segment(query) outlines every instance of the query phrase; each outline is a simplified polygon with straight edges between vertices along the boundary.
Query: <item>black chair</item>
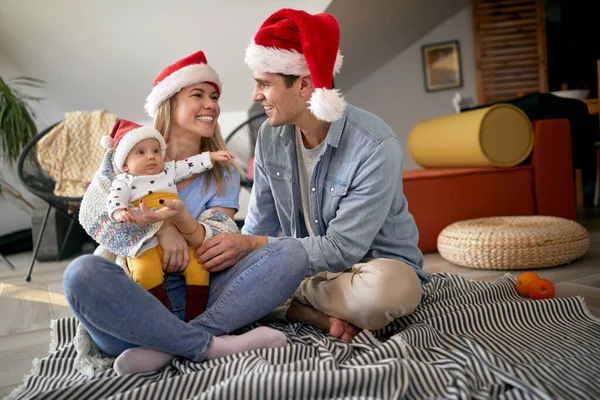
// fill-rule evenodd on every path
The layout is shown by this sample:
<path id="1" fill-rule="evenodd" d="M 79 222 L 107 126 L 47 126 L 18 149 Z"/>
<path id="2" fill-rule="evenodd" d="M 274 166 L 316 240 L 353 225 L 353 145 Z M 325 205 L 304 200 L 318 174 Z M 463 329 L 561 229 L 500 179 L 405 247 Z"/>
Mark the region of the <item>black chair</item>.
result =
<path id="1" fill-rule="evenodd" d="M 54 195 L 54 189 L 56 184 L 53 178 L 48 175 L 38 161 L 37 152 L 37 143 L 59 123 L 60 121 L 38 134 L 27 144 L 21 153 L 18 160 L 17 167 L 18 175 L 25 188 L 48 203 L 44 218 L 42 222 L 41 228 L 34 247 L 32 260 L 26 277 L 26 281 L 30 281 L 33 268 L 50 213 L 53 207 L 58 212 L 68 217 L 70 220 L 65 237 L 60 246 L 58 258 L 62 259 L 65 248 L 73 228 L 78 226 L 78 214 L 82 198 L 68 197 L 63 197 Z"/>
<path id="2" fill-rule="evenodd" d="M 254 152 L 258 134 L 259 128 L 268 117 L 265 113 L 263 113 L 251 117 L 245 122 L 235 128 L 231 134 L 227 137 L 226 142 L 228 148 L 234 155 L 244 174 L 241 178 L 241 185 L 251 190 L 253 182 L 248 175 L 249 161 L 254 158 Z"/>
<path id="3" fill-rule="evenodd" d="M 2 260 L 11 270 L 15 270 L 15 266 L 5 257 L 0 252 L 0 260 Z"/>

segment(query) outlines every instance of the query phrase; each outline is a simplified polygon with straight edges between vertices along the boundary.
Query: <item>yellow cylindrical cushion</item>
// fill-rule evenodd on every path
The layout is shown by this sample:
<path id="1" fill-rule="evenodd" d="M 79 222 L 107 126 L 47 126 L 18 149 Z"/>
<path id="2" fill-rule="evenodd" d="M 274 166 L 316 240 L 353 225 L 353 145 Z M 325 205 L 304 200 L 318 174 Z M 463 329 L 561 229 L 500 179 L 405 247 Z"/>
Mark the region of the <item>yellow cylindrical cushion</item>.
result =
<path id="1" fill-rule="evenodd" d="M 508 167 L 517 165 L 528 157 L 533 147 L 533 132 L 531 123 L 525 113 L 518 108 L 510 104 L 498 104 L 488 107 L 420 122 L 412 130 L 409 137 L 408 144 L 410 153 L 416 163 L 425 168 L 456 167 Z"/>

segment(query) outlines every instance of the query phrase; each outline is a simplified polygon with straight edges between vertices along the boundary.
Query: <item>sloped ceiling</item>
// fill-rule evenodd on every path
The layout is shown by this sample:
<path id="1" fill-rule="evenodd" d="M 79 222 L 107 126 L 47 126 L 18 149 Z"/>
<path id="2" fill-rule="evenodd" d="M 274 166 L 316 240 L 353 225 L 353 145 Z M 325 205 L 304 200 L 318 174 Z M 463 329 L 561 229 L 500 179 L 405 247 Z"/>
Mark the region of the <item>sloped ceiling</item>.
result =
<path id="1" fill-rule="evenodd" d="M 335 79 L 335 86 L 343 90 L 348 90 L 378 69 L 427 33 L 459 11 L 470 4 L 472 0 L 334 0 L 326 10 L 337 18 L 340 25 L 341 35 L 340 49 L 344 57 L 344 63 L 340 73 Z"/>
<path id="2" fill-rule="evenodd" d="M 264 19 L 278 9 L 284 7 L 301 8 L 312 13 L 324 11 L 331 0 L 178 0 L 174 1 L 156 0 L 0 0 L 0 57 L 3 52 L 22 74 L 42 79 L 49 83 L 45 94 L 64 111 L 106 109 L 134 120 L 148 119 L 143 110 L 143 104 L 157 74 L 169 64 L 200 49 L 204 50 L 211 65 L 217 70 L 225 86 L 221 102 L 222 111 L 234 111 L 247 110 L 252 104 L 251 95 L 254 84 L 251 72 L 244 63 L 244 53 L 247 45 Z"/>

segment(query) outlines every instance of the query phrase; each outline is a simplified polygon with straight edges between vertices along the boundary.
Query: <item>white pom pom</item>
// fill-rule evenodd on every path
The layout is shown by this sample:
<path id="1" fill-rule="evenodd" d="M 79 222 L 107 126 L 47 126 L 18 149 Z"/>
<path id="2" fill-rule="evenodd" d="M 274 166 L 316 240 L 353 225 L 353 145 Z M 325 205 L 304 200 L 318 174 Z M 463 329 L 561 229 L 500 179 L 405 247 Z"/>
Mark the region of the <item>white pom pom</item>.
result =
<path id="1" fill-rule="evenodd" d="M 341 117 L 347 104 L 341 93 L 336 89 L 327 89 L 317 88 L 309 101 L 309 109 L 317 119 L 329 122 L 335 121 Z"/>
<path id="2" fill-rule="evenodd" d="M 105 135 L 101 137 L 101 141 L 100 142 L 102 146 L 106 149 L 113 149 L 113 139 L 112 137 L 108 135 Z"/>

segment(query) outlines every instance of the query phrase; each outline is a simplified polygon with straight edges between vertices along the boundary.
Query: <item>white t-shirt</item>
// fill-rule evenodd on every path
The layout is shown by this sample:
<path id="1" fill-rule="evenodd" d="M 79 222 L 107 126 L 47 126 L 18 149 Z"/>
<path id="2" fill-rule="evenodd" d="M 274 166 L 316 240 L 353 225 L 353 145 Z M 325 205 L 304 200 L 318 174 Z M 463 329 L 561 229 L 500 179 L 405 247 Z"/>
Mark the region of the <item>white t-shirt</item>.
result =
<path id="1" fill-rule="evenodd" d="M 315 219 L 312 215 L 310 208 L 310 195 L 316 195 L 310 186 L 310 181 L 312 177 L 315 165 L 319 159 L 325 143 L 325 140 L 312 149 L 306 149 L 302 140 L 302 134 L 299 128 L 296 127 L 295 136 L 296 134 L 296 149 L 298 165 L 299 179 L 301 198 L 302 210 L 306 227 L 310 236 L 315 236 Z"/>

